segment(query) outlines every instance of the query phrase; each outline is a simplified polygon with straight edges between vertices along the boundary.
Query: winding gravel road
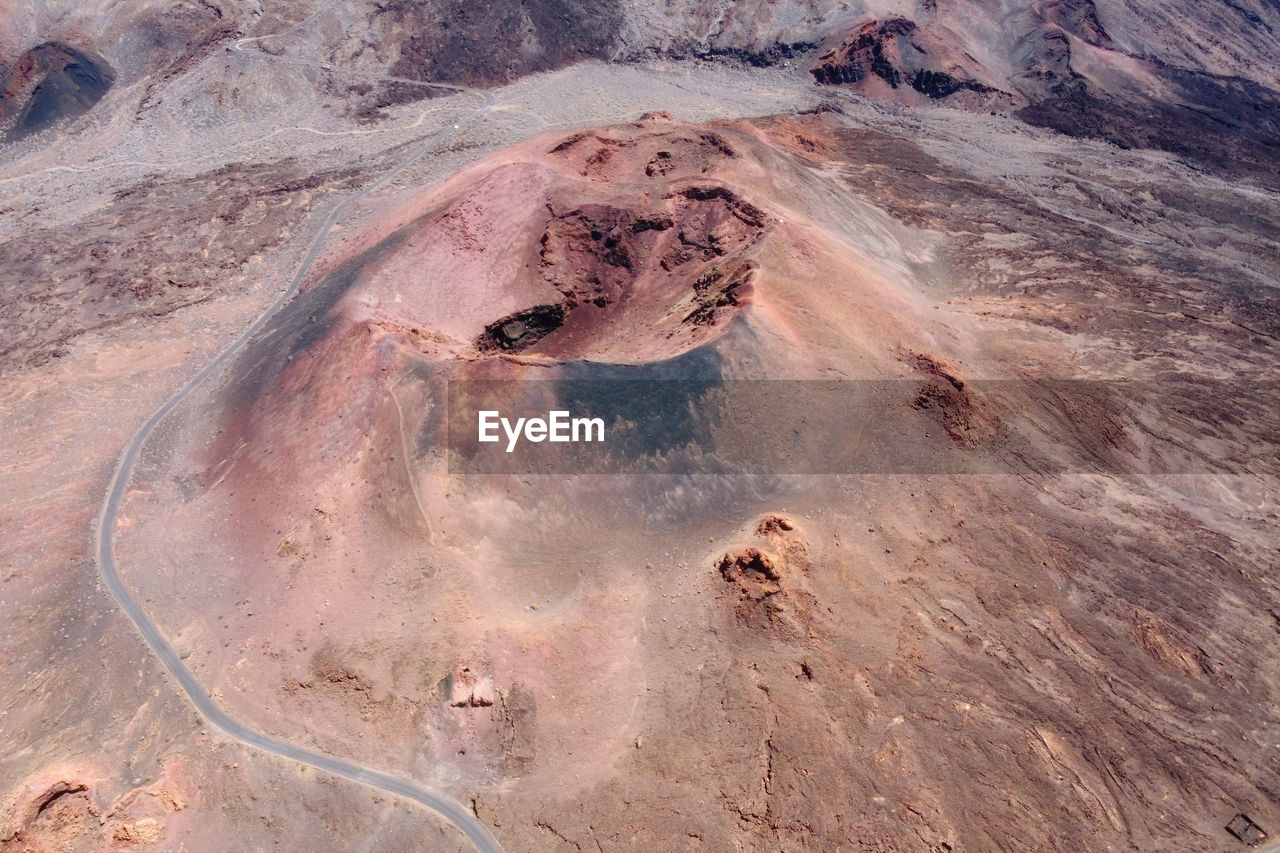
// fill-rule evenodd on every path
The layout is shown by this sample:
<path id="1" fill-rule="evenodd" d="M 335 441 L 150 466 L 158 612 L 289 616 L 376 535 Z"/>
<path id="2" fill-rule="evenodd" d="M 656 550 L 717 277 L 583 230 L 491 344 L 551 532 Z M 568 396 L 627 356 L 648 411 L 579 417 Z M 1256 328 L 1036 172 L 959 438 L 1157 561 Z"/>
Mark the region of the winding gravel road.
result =
<path id="1" fill-rule="evenodd" d="M 233 739 L 252 747 L 405 798 L 431 809 L 458 828 L 481 853 L 501 853 L 501 847 L 475 815 L 448 798 L 412 782 L 263 734 L 228 716 L 212 699 L 132 594 L 122 578 L 115 557 L 114 542 L 119 513 L 138 457 L 158 424 L 232 357 L 294 296 L 338 219 L 350 206 L 382 186 L 419 159 L 444 144 L 477 121 L 492 107 L 493 95 L 482 90 L 384 77 L 386 81 L 406 83 L 475 94 L 484 100 L 474 112 L 447 130 L 431 135 L 385 175 L 335 207 L 328 216 L 285 291 L 242 334 L 188 382 L 143 424 L 126 445 L 114 475 L 98 523 L 97 560 L 105 585 L 156 656 L 206 721 Z M 319 64 L 244 49 L 245 45 L 265 37 L 239 40 L 231 49 L 238 53 L 275 62 L 319 68 Z M 349 72 L 362 78 L 379 77 L 368 72 Z M 325 68 L 326 73 L 341 74 L 341 69 Z"/>

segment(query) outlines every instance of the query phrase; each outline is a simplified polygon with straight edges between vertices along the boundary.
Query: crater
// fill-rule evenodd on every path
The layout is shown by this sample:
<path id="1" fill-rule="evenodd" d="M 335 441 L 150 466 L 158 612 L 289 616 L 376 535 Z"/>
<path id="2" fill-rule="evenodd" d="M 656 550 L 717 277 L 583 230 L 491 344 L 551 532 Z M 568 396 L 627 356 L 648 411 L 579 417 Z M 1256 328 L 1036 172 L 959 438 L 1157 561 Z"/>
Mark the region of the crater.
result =
<path id="1" fill-rule="evenodd" d="M 748 301 L 756 265 L 744 255 L 766 230 L 767 214 L 726 186 L 702 182 L 665 193 L 658 209 L 638 209 L 594 203 L 560 207 L 551 201 L 538 245 L 537 269 L 543 281 L 560 294 L 560 300 L 515 311 L 488 324 L 473 344 L 479 352 L 531 352 L 564 358 L 579 356 L 605 338 L 632 329 L 662 327 L 668 337 L 680 329 L 717 327 Z"/>

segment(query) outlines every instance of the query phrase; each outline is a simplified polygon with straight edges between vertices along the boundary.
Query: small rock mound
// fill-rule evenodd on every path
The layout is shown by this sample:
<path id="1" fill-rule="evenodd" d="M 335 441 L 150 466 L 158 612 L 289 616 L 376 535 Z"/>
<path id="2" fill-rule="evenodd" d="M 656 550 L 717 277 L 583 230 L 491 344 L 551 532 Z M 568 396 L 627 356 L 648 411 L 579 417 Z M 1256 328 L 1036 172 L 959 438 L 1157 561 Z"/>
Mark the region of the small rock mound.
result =
<path id="1" fill-rule="evenodd" d="M 794 524 L 788 519 L 779 515 L 769 515 L 762 519 L 757 528 L 757 535 L 768 537 L 780 537 L 795 530 Z"/>
<path id="2" fill-rule="evenodd" d="M 113 833 L 113 840 L 125 844 L 154 844 L 160 841 L 162 837 L 162 830 L 161 825 L 155 818 L 144 818 L 132 823 L 124 823 L 117 826 Z"/>
<path id="3" fill-rule="evenodd" d="M 716 569 L 720 576 L 734 591 L 734 614 L 739 625 L 753 631 L 762 631 L 781 639 L 800 635 L 802 624 L 814 603 L 812 596 L 804 589 L 804 571 L 808 565 L 805 542 L 794 522 L 782 515 L 767 515 L 756 524 L 753 533 L 758 544 L 744 545 L 723 554 L 716 562 Z"/>
<path id="4" fill-rule="evenodd" d="M 721 557 L 718 567 L 720 574 L 726 581 L 737 584 L 746 596 L 754 600 L 759 600 L 778 593 L 781 589 L 782 573 L 774 558 L 754 547 L 750 547 L 736 554 L 726 554 Z"/>
<path id="5" fill-rule="evenodd" d="M 0 827 L 0 848 L 19 850 L 60 849 L 63 845 L 95 832 L 101 821 L 101 811 L 91 796 L 88 781 L 71 778 L 63 778 L 40 786 L 25 804 L 18 805 L 13 814 L 0 816 L 7 819 Z"/>
<path id="6" fill-rule="evenodd" d="M 912 404 L 914 408 L 930 415 L 939 422 L 949 437 L 957 444 L 967 447 L 990 443 L 999 437 L 1001 423 L 981 398 L 976 395 L 959 376 L 955 368 L 930 355 L 915 352 L 912 359 L 916 369 L 928 377 Z"/>

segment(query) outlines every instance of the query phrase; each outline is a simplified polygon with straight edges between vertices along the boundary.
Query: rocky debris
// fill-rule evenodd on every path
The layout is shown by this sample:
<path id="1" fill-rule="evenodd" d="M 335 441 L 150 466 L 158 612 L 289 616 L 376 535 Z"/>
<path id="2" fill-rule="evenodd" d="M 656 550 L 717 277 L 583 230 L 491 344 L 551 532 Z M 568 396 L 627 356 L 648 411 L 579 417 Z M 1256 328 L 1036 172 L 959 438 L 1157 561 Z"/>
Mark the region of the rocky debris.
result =
<path id="1" fill-rule="evenodd" d="M 6 851 L 10 849 L 19 851 L 49 849 L 56 849 L 77 839 L 92 835 L 101 822 L 101 812 L 90 794 L 88 781 L 75 779 L 60 779 L 45 786 L 25 803 L 16 803 L 12 814 L 2 816 L 7 819 L 0 834 L 0 843 Z"/>
<path id="2" fill-rule="evenodd" d="M 739 552 L 725 555 L 720 558 L 718 570 L 723 579 L 740 587 L 744 595 L 757 601 L 780 592 L 783 576 L 774 557 L 754 547 L 749 547 Z"/>
<path id="3" fill-rule="evenodd" d="M 737 306 L 750 295 L 750 283 L 755 267 L 751 261 L 739 261 L 730 265 L 713 267 L 694 281 L 694 308 L 684 317 L 683 322 L 696 325 L 714 325 L 719 311 Z"/>
<path id="4" fill-rule="evenodd" d="M 148 793 L 159 801 L 165 810 L 169 812 L 183 811 L 188 806 L 187 800 L 180 794 L 176 791 L 168 787 L 158 786 L 149 790 Z"/>
<path id="5" fill-rule="evenodd" d="M 1103 466 L 1113 470 L 1127 470 L 1132 464 L 1144 465 L 1135 455 L 1139 449 L 1130 422 L 1130 406 L 1139 406 L 1143 388 L 1122 389 L 1116 384 L 1045 380 L 967 382 L 959 377 L 957 368 L 934 356 L 916 352 L 908 358 L 917 371 L 928 378 L 918 388 L 910 406 L 935 420 L 958 448 L 994 450 L 1011 453 L 1034 467 L 1066 465 L 1070 470 Z M 1161 392 L 1167 406 L 1174 392 L 1172 384 Z"/>
<path id="6" fill-rule="evenodd" d="M 955 369 L 943 361 L 924 353 L 913 353 L 912 360 L 917 370 L 930 378 L 920 387 L 912 406 L 933 416 L 941 425 L 949 437 L 958 444 L 968 446 L 990 442 L 1000 434 L 1000 421 L 984 402 L 977 397 L 958 376 Z"/>
<path id="7" fill-rule="evenodd" d="M 947 99 L 959 92 L 970 92 L 970 105 L 1014 104 L 1014 96 L 997 88 L 991 77 L 972 56 L 930 30 L 920 27 L 913 21 L 900 17 L 868 20 L 848 34 L 838 46 L 829 49 L 820 55 L 811 71 L 817 83 L 829 85 L 851 85 L 865 90 L 876 80 L 895 91 L 904 86 L 932 100 Z M 870 91 L 874 92 L 880 87 L 871 85 Z"/>
<path id="8" fill-rule="evenodd" d="M 1249 80 L 1225 78 L 1156 65 L 1149 70 L 1174 96 L 1166 101 L 1143 95 L 1109 93 L 1069 68 L 1063 72 L 1035 72 L 1047 93 L 1016 113 L 1018 117 L 1032 125 L 1046 127 L 1071 136 L 1106 140 L 1122 148 L 1150 148 L 1166 151 L 1219 174 L 1252 180 L 1273 188 L 1280 186 L 1274 164 L 1280 159 L 1280 93 Z M 1045 37 L 1067 54 L 1069 64 L 1069 47 L 1064 38 Z"/>
<path id="9" fill-rule="evenodd" d="M 645 169 L 645 173 L 647 177 L 664 176 L 672 169 L 672 154 L 668 151 L 657 151 L 646 164 Z"/>
<path id="10" fill-rule="evenodd" d="M 359 179 L 355 168 L 309 174 L 303 164 L 288 160 L 269 164 L 232 165 L 192 177 L 167 180 L 149 177 L 115 194 L 104 206 L 55 227 L 29 230 L 0 242 L 0 265 L 25 287 L 13 292 L 0 317 L 0 365 L 37 365 L 65 353 L 72 340 L 84 331 L 116 324 L 140 315 L 156 317 L 209 300 L 238 286 L 237 277 L 248 263 L 287 240 L 315 202 L 327 192 L 340 191 Z M 119 240 L 121 228 L 130 230 L 130 240 Z"/>
<path id="11" fill-rule="evenodd" d="M 126 844 L 156 844 L 163 836 L 161 824 L 155 818 L 143 818 L 135 822 L 119 824 L 115 829 L 112 835 L 114 841 Z"/>
<path id="12" fill-rule="evenodd" d="M 65 806 L 64 798 L 79 794 L 85 794 L 84 800 L 88 803 L 87 808 L 92 812 L 97 813 L 87 794 L 88 788 L 87 782 L 60 780 L 52 785 L 36 798 L 31 805 L 31 817 L 38 817 L 53 808 Z"/>
<path id="13" fill-rule="evenodd" d="M 46 42 L 27 51 L 7 66 L 0 65 L 0 129 L 3 133 L 3 141 L 14 141 L 46 129 L 63 120 L 78 117 L 93 107 L 109 90 L 115 79 L 115 73 L 105 60 L 87 51 L 56 42 Z"/>
<path id="14" fill-rule="evenodd" d="M 751 228 L 763 228 L 766 217 L 761 209 L 746 201 L 727 187 L 722 185 L 697 185 L 680 190 L 679 195 L 691 201 L 704 201 L 719 200 L 724 202 L 727 209 L 736 219 Z"/>
<path id="15" fill-rule="evenodd" d="M 498 768 L 516 778 L 527 772 L 539 756 L 537 698 L 534 691 L 517 682 L 503 689 L 496 686 L 490 666 L 460 664 L 434 684 L 435 699 L 429 712 L 430 742 L 460 764 Z"/>
<path id="16" fill-rule="evenodd" d="M 535 694 L 518 683 L 512 685 L 509 691 L 495 691 L 499 700 L 503 730 L 500 748 L 505 764 L 512 772 L 532 764 L 537 759 L 537 704 Z"/>
<path id="17" fill-rule="evenodd" d="M 478 5 L 464 0 L 394 0 L 374 5 L 368 24 L 371 43 L 394 46 L 396 54 L 390 73 L 399 77 L 481 87 L 509 82 L 526 74 L 558 68 L 587 59 L 608 59 L 613 53 L 622 18 L 616 3 L 600 0 L 503 0 Z"/>
<path id="18" fill-rule="evenodd" d="M 557 216 L 549 223 L 541 238 L 539 263 L 545 279 L 565 296 L 567 311 L 582 303 L 590 303 L 601 309 L 615 303 L 623 297 L 639 265 L 663 232 L 671 227 L 669 218 L 648 217 L 626 209 L 597 205 L 587 205 Z"/>
<path id="19" fill-rule="evenodd" d="M 712 61 L 756 68 L 769 68 L 779 66 L 790 66 L 793 61 L 799 61 L 813 52 L 817 47 L 816 42 L 806 41 L 777 42 L 761 49 L 737 47 L 698 47 L 685 52 L 669 52 L 673 58 L 689 56 L 706 61 Z"/>
<path id="20" fill-rule="evenodd" d="M 377 661 L 371 661 L 367 650 L 326 642 L 311 654 L 308 673 L 302 678 L 285 676 L 277 683 L 278 697 L 285 702 L 289 712 L 311 719 L 346 719 L 390 729 L 413 729 L 426 703 L 419 697 L 408 695 L 394 686 L 392 679 L 379 669 Z M 332 732 L 322 732 L 318 738 L 333 737 Z"/>
<path id="21" fill-rule="evenodd" d="M 295 680 L 287 680 L 283 688 L 287 694 L 298 695 L 312 691 L 336 693 L 341 696 L 353 695 L 360 701 L 367 700 L 371 691 L 371 686 L 358 670 L 346 663 L 335 646 L 326 645 L 312 655 L 310 666 L 310 678 Z"/>
<path id="22" fill-rule="evenodd" d="M 497 350 L 516 352 L 526 349 L 563 325 L 567 313 L 564 304 L 538 306 L 509 315 L 488 325 L 477 344 L 482 351 Z"/>
<path id="23" fill-rule="evenodd" d="M 793 532 L 795 527 L 792 521 L 780 515 L 768 515 L 761 520 L 756 529 L 757 535 L 773 538 L 785 538 L 785 534 Z"/>
<path id="24" fill-rule="evenodd" d="M 1096 47 L 1109 48 L 1114 47 L 1114 43 L 1099 19 L 1096 4 L 1091 0 L 1050 0 L 1036 5 L 1035 9 L 1043 21 L 1080 38 L 1087 43 Z"/>

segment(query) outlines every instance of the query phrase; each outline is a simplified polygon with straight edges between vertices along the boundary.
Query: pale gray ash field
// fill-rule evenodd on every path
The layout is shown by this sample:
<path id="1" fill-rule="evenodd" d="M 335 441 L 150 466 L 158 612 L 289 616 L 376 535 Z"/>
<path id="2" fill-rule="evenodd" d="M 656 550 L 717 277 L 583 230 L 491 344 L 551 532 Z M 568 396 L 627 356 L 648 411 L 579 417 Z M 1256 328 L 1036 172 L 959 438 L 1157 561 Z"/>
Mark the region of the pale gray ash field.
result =
<path id="1" fill-rule="evenodd" d="M 0 1 L 0 851 L 188 850 L 797 851 L 1229 851 L 1266 848 L 1280 836 L 1280 8 L 1274 0 L 766 0 L 757 3 L 615 0 Z M 603 440 L 568 460 L 551 442 L 511 455 L 464 434 L 476 412 L 533 406 L 609 410 Z"/>

